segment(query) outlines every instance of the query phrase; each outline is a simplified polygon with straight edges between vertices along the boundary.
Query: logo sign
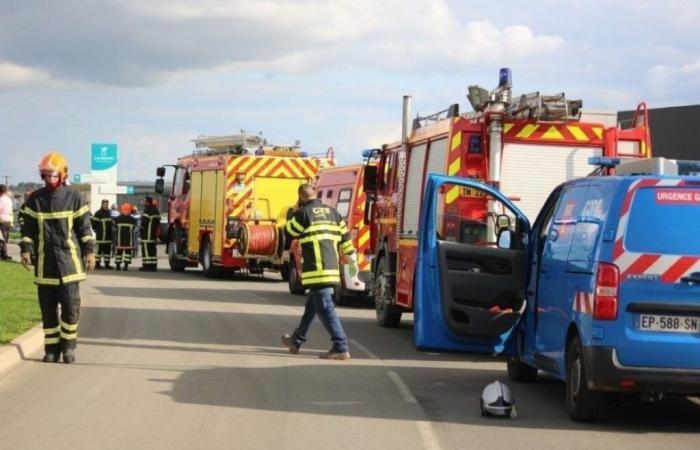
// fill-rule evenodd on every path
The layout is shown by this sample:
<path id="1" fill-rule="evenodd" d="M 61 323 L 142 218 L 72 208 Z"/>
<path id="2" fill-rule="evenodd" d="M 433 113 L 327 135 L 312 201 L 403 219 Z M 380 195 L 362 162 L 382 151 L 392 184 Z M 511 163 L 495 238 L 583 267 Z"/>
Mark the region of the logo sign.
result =
<path id="1" fill-rule="evenodd" d="M 72 183 L 74 183 L 76 184 L 81 182 L 81 175 L 79 174 L 73 174 L 72 177 Z"/>
<path id="2" fill-rule="evenodd" d="M 106 144 L 94 143 L 91 148 L 91 168 L 93 171 L 106 170 L 116 166 L 118 158 L 117 157 L 117 144 Z"/>
<path id="3" fill-rule="evenodd" d="M 700 205 L 700 190 L 667 189 L 657 189 L 655 192 L 655 199 L 657 204 L 675 204 L 696 205 Z"/>
<path id="4" fill-rule="evenodd" d="M 134 186 L 126 186 L 126 194 L 129 195 L 133 195 L 134 193 Z"/>

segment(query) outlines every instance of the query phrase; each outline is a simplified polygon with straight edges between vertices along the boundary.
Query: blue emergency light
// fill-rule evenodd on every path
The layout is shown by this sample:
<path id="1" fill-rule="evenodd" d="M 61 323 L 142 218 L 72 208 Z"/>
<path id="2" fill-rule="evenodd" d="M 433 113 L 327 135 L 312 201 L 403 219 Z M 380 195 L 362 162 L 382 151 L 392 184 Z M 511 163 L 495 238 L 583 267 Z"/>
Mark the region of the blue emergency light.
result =
<path id="1" fill-rule="evenodd" d="M 499 87 L 504 87 L 511 88 L 512 86 L 512 73 L 510 68 L 501 68 L 499 71 Z"/>
<path id="2" fill-rule="evenodd" d="M 620 159 L 618 158 L 603 157 L 599 156 L 593 157 L 588 157 L 588 164 L 605 168 L 612 168 L 620 164 Z"/>

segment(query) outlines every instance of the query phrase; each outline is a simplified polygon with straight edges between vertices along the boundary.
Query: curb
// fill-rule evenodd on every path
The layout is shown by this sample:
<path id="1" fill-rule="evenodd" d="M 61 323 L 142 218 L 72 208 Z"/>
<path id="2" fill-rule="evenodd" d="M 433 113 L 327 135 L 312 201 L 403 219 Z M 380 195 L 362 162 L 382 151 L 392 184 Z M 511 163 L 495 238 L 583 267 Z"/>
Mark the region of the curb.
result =
<path id="1" fill-rule="evenodd" d="M 29 359 L 29 357 L 43 348 L 44 337 L 42 328 L 37 325 L 13 340 L 10 344 L 0 347 L 0 376 L 8 372 L 22 361 Z"/>

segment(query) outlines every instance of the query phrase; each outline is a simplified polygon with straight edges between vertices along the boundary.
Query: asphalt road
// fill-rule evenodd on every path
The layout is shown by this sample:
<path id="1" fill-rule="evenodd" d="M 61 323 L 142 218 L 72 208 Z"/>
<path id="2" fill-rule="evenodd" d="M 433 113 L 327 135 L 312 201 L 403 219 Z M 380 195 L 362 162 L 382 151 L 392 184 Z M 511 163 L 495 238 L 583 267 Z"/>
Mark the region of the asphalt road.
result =
<path id="1" fill-rule="evenodd" d="M 507 380 L 503 361 L 468 355 L 416 352 L 412 345 L 410 320 L 397 330 L 380 329 L 375 323 L 373 310 L 361 305 L 339 309 L 351 343 L 352 360 L 343 362 L 319 360 L 318 355 L 330 347 L 329 339 L 317 320 L 300 355 L 289 355 L 279 342 L 281 334 L 294 328 L 301 314 L 304 298 L 290 295 L 276 276 L 213 280 L 204 279 L 197 270 L 175 275 L 163 268 L 157 273 L 94 272 L 82 286 L 83 305 L 76 365 L 42 363 L 37 355 L 0 379 L 0 449 L 214 449 L 223 448 L 344 449 L 587 448 L 643 449 L 647 448 L 694 449 L 700 448 L 700 406 L 689 399 L 675 398 L 651 405 L 631 400 L 613 405 L 604 424 L 582 425 L 571 422 L 565 412 L 563 384 L 544 378 L 533 384 L 512 384 L 520 416 L 514 420 L 481 418 L 478 405 L 481 389 L 493 379 Z"/>

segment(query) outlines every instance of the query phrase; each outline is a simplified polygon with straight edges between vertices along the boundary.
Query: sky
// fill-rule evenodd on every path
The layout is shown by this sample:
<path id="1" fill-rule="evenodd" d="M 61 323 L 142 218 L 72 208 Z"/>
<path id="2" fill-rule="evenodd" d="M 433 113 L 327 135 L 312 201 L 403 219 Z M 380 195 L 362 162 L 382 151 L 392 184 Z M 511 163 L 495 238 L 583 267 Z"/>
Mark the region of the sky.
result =
<path id="1" fill-rule="evenodd" d="M 700 0 L 633 0 L 570 2 L 546 0 L 484 2 L 448 0 L 229 0 L 0 0 L 0 177 L 11 174 L 10 182 L 38 181 L 37 164 L 44 152 L 57 149 L 67 156 L 71 173 L 88 173 L 90 145 L 94 142 L 116 142 L 120 152 L 119 180 L 153 181 L 157 165 L 171 163 L 194 148 L 192 141 L 196 136 L 262 132 L 272 144 L 289 144 L 299 139 L 307 153 L 321 153 L 332 146 L 340 163 L 360 162 L 361 150 L 400 139 L 402 95 L 413 95 L 413 113 L 430 114 L 457 102 L 465 112 L 467 85 L 478 84 L 490 89 L 496 87 L 499 67 L 511 67 L 515 95 L 529 92 L 558 93 L 583 100 L 584 108 L 615 111 L 633 109 L 640 100 L 654 107 L 700 104 Z"/>

